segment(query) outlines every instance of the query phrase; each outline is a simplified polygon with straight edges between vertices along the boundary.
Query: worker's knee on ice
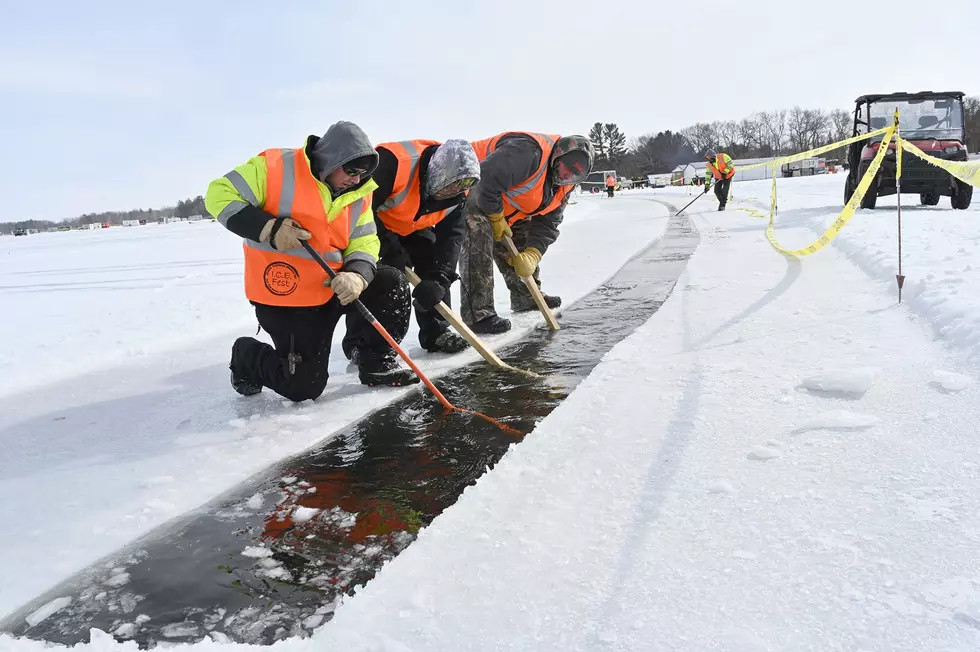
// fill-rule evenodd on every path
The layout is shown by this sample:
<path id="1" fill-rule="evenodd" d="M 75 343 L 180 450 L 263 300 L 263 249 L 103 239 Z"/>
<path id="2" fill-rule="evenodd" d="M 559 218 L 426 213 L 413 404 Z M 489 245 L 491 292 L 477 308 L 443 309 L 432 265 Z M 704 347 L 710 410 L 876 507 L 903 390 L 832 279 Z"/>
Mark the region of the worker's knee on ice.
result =
<path id="1" fill-rule="evenodd" d="M 285 387 L 279 392 L 286 398 L 295 402 L 316 399 L 322 394 L 327 384 L 328 374 L 326 368 L 318 369 L 318 362 L 309 363 L 299 362 Z"/>
<path id="2" fill-rule="evenodd" d="M 383 324 L 386 316 L 405 313 L 405 319 L 407 319 L 411 290 L 406 276 L 403 271 L 383 265 L 378 267 L 374 278 L 360 298 L 364 304 Z"/>
<path id="3" fill-rule="evenodd" d="M 374 278 L 368 286 L 364 293 L 365 297 L 381 295 L 388 295 L 394 293 L 399 295 L 408 293 L 408 281 L 406 276 L 403 271 L 386 265 L 379 265 Z"/>

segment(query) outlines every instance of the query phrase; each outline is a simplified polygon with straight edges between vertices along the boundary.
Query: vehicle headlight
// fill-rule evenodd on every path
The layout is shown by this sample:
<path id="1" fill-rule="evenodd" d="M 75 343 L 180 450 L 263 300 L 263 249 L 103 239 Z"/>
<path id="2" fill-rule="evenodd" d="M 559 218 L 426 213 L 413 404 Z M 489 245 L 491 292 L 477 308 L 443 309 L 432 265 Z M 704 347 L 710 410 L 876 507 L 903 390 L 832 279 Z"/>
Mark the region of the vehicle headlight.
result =
<path id="1" fill-rule="evenodd" d="M 943 152 L 946 154 L 955 154 L 959 152 L 961 148 L 957 145 L 953 145 L 948 147 L 944 148 Z"/>

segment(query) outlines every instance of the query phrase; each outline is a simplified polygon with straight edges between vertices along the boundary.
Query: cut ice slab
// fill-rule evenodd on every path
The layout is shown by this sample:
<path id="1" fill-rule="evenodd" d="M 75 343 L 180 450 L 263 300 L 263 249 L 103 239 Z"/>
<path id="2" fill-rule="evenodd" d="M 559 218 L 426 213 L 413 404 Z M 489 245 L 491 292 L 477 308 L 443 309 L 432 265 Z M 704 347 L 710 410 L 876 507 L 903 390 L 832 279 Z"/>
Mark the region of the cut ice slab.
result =
<path id="1" fill-rule="evenodd" d="M 861 368 L 834 370 L 807 377 L 802 380 L 800 387 L 816 394 L 822 394 L 847 398 L 860 398 L 872 387 L 878 370 L 868 367 Z"/>
<path id="2" fill-rule="evenodd" d="M 936 383 L 948 392 L 956 392 L 964 390 L 972 383 L 972 379 L 968 376 L 958 373 L 939 370 L 935 370 L 933 373 Z"/>
<path id="3" fill-rule="evenodd" d="M 845 410 L 832 410 L 816 415 L 794 430 L 800 432 L 825 429 L 830 430 L 861 430 L 870 428 L 880 423 L 880 419 L 876 416 L 852 412 Z"/>
<path id="4" fill-rule="evenodd" d="M 69 605 L 72 601 L 72 597 L 59 597 L 47 603 L 36 610 L 25 619 L 31 627 L 35 626 L 57 612 Z"/>

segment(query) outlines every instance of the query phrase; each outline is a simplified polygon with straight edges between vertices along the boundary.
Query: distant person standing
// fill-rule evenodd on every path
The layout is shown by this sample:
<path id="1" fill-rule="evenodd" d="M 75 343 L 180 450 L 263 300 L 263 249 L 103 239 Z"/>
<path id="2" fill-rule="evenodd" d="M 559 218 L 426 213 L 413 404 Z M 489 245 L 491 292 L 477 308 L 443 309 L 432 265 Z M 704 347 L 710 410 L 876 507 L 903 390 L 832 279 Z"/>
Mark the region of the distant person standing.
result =
<path id="1" fill-rule="evenodd" d="M 606 177 L 605 181 L 608 197 L 612 198 L 614 195 L 615 186 L 616 182 L 615 176 L 611 174 Z"/>
<path id="2" fill-rule="evenodd" d="M 731 181 L 735 173 L 735 169 L 731 157 L 724 153 L 717 153 L 713 150 L 709 150 L 705 156 L 707 163 L 705 175 L 705 183 L 704 194 L 710 188 L 712 176 L 715 181 L 715 194 L 719 202 L 719 211 L 725 211 L 730 189 Z"/>

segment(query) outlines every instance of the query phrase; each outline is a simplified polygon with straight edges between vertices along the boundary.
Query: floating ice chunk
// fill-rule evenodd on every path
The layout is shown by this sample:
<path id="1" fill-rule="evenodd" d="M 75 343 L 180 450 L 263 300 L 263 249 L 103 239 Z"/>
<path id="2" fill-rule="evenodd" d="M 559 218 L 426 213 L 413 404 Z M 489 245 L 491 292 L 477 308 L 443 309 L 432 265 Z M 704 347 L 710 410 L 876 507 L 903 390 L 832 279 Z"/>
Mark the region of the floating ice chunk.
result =
<path id="1" fill-rule="evenodd" d="M 797 432 L 822 429 L 839 430 L 857 430 L 870 428 L 880 423 L 880 419 L 876 416 L 852 412 L 845 410 L 831 410 L 817 415 L 806 422 L 796 429 Z"/>
<path id="2" fill-rule="evenodd" d="M 307 522 L 312 519 L 315 515 L 321 511 L 319 508 L 299 507 L 296 508 L 292 516 L 292 520 L 296 523 L 302 523 Z"/>
<path id="3" fill-rule="evenodd" d="M 263 497 L 261 493 L 256 493 L 249 498 L 246 504 L 249 509 L 256 510 L 261 509 L 263 505 L 264 501 Z"/>
<path id="4" fill-rule="evenodd" d="M 164 637 L 169 638 L 196 636 L 199 632 L 198 626 L 192 623 L 182 622 L 180 623 L 173 623 L 166 625 L 161 629 L 161 633 Z"/>
<path id="5" fill-rule="evenodd" d="M 306 629 L 310 630 L 314 630 L 322 624 L 324 617 L 323 615 L 315 614 L 310 616 L 303 620 L 303 625 Z"/>
<path id="6" fill-rule="evenodd" d="M 259 559 L 272 556 L 273 552 L 267 548 L 260 546 L 246 546 L 242 553 L 243 556 Z"/>
<path id="7" fill-rule="evenodd" d="M 26 617 L 26 621 L 32 628 L 55 613 L 68 606 L 72 601 L 72 597 L 60 597 L 50 601 Z"/>
<path id="8" fill-rule="evenodd" d="M 113 630 L 113 635 L 122 638 L 131 638 L 137 633 L 137 626 L 133 623 L 123 623 Z"/>
<path id="9" fill-rule="evenodd" d="M 128 583 L 130 579 L 129 573 L 125 572 L 117 572 L 105 582 L 106 585 L 112 587 L 119 587 L 124 585 Z"/>

